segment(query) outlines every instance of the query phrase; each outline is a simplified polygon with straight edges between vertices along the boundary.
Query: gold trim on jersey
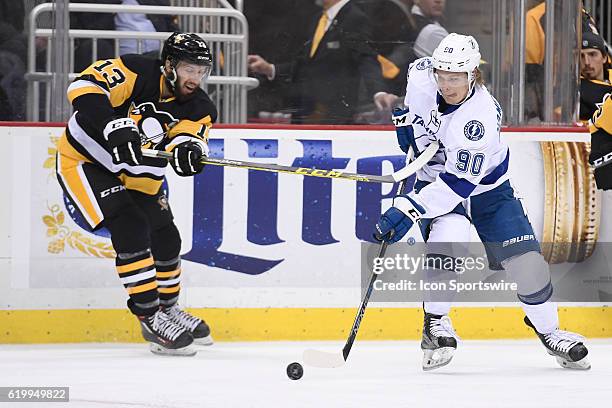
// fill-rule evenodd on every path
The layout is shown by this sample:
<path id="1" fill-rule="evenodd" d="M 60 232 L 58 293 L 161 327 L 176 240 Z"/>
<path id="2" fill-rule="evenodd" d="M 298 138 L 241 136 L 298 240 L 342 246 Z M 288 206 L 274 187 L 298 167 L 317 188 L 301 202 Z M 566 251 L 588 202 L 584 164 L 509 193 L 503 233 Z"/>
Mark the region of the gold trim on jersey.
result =
<path id="1" fill-rule="evenodd" d="M 64 131 L 58 143 L 58 152 L 63 155 L 72 159 L 83 162 L 91 163 L 91 161 L 76 150 L 70 143 L 67 137 L 66 131 Z"/>
<path id="2" fill-rule="evenodd" d="M 104 217 L 82 168 L 83 162 L 72 158 L 60 153 L 57 157 L 58 174 L 67 190 L 71 199 L 77 206 L 92 228 L 97 227 L 102 221 Z"/>
<path id="3" fill-rule="evenodd" d="M 157 193 L 161 187 L 163 180 L 157 180 L 147 177 L 134 177 L 124 174 L 118 176 L 124 186 L 129 190 L 133 190 L 141 192 L 149 195 L 153 195 Z"/>
<path id="4" fill-rule="evenodd" d="M 601 81 L 602 80 L 592 79 L 586 79 L 585 77 L 581 76 L 581 80 L 586 80 L 596 84 L 608 86 L 612 86 L 612 84 L 609 82 L 605 80 Z"/>
<path id="5" fill-rule="evenodd" d="M 137 78 L 137 74 L 128 69 L 120 58 L 97 61 L 84 70 L 79 77 L 86 81 L 88 76 L 92 77 L 98 82 L 106 85 L 109 93 L 109 99 L 112 106 L 115 107 L 121 106 L 131 95 Z"/>
<path id="6" fill-rule="evenodd" d="M 209 114 L 203 118 L 197 121 L 185 120 L 181 120 L 174 126 L 168 131 L 168 138 L 172 139 L 180 134 L 187 134 L 192 136 L 197 137 L 205 142 L 209 141 L 208 140 L 208 134 L 210 129 L 212 125 L 212 120 Z"/>

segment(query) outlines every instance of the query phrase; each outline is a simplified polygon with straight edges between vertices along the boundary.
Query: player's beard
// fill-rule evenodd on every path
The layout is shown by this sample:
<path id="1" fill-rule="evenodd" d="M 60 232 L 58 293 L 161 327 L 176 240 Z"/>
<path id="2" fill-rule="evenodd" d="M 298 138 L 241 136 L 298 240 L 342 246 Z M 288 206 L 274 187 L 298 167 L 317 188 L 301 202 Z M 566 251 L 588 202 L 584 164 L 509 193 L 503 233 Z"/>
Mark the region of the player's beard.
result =
<path id="1" fill-rule="evenodd" d="M 188 101 L 194 97 L 196 93 L 197 89 L 197 88 L 192 91 L 193 92 L 187 93 L 183 92 L 184 88 L 185 87 L 177 85 L 174 90 L 174 95 L 178 102 L 183 103 Z"/>

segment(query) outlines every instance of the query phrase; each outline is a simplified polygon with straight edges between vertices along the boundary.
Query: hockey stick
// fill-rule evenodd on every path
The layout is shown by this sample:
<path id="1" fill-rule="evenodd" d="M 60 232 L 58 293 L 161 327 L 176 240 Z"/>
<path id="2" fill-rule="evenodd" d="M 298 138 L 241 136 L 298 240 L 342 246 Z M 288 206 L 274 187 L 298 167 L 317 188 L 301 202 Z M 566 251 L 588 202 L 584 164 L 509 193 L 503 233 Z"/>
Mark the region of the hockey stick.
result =
<path id="1" fill-rule="evenodd" d="M 310 366 L 322 368 L 336 368 L 345 364 L 353 344 L 356 338 L 358 331 L 366 310 L 375 282 L 379 277 L 372 271 L 368 287 L 363 298 L 346 342 L 341 352 L 329 352 L 312 349 L 308 349 L 303 352 L 303 359 L 304 363 Z M 383 241 L 380 245 L 377 257 L 380 258 L 384 256 L 388 244 Z"/>
<path id="2" fill-rule="evenodd" d="M 257 170 L 292 174 L 315 177 L 345 179 L 356 181 L 376 183 L 395 183 L 404 180 L 413 174 L 426 164 L 436 153 L 439 147 L 439 143 L 435 142 L 427 147 L 418 158 L 403 168 L 391 174 L 381 176 L 344 172 L 339 171 L 287 166 L 275 164 L 259 163 L 228 159 L 221 159 L 206 157 L 202 158 L 201 162 L 208 165 L 224 166 Z M 173 157 L 172 153 L 162 151 L 147 149 L 142 149 L 143 156 L 159 158 L 164 158 L 169 160 Z"/>
<path id="3" fill-rule="evenodd" d="M 304 363 L 310 366 L 322 368 L 336 368 L 344 365 L 348 357 L 356 337 L 367 307 L 375 283 L 379 276 L 372 269 L 369 283 L 366 291 L 363 297 L 353 324 L 346 342 L 341 352 L 328 352 L 312 349 L 308 349 L 303 352 L 303 359 Z M 385 254 L 388 244 L 383 241 L 380 245 L 377 258 L 382 258 Z M 398 190 L 399 193 L 403 192 L 407 179 L 402 180 Z M 412 155 L 412 147 L 408 153 L 410 158 Z M 415 161 L 410 164 L 416 163 L 416 159 Z"/>

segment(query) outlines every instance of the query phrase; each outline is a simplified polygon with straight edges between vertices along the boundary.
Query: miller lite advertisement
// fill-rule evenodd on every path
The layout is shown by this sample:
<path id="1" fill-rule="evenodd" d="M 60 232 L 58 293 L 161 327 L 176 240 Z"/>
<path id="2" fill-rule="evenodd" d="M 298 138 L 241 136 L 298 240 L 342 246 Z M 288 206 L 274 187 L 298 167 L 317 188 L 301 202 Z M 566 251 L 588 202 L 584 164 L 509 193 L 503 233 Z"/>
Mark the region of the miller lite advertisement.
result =
<path id="1" fill-rule="evenodd" d="M 374 226 L 381 213 L 389 207 L 398 185 L 361 182 L 338 179 L 315 177 L 209 165 L 195 178 L 179 178 L 168 165 L 159 206 L 171 209 L 182 237 L 183 290 L 181 303 L 188 307 L 353 307 L 360 294 L 361 243 L 371 241 Z M 6 165 L 14 182 L 8 206 L 9 220 L 1 220 L 9 250 L 8 278 L 0 283 L 2 302 L 14 308 L 122 308 L 126 299 L 114 270 L 114 251 L 106 229 L 91 231 L 77 210 L 62 193 L 55 176 L 56 143 L 63 129 L 59 128 L 3 128 L 13 149 L 29 147 L 29 160 L 9 160 Z M 612 242 L 612 229 L 606 219 L 612 203 L 596 189 L 586 158 L 588 154 L 587 134 L 570 134 L 562 141 L 550 141 L 546 134 L 501 132 L 510 147 L 510 172 L 512 183 L 530 219 L 546 260 L 552 264 L 585 262 L 597 253 L 597 242 Z M 375 175 L 391 174 L 405 166 L 405 157 L 398 147 L 393 130 L 338 130 L 221 128 L 210 131 L 210 157 Z M 422 242 L 419 230 L 413 227 L 406 239 Z M 473 241 L 480 242 L 474 230 Z"/>

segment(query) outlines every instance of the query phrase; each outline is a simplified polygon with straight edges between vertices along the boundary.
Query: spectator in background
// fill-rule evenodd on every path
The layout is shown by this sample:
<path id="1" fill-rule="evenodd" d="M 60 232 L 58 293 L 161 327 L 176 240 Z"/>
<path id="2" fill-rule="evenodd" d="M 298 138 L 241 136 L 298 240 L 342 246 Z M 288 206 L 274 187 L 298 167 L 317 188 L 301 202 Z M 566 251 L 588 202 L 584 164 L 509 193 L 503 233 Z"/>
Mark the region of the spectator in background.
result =
<path id="1" fill-rule="evenodd" d="M 23 1 L 7 0 L 0 0 L 0 23 L 5 23 L 10 25 L 14 27 L 17 32 L 23 33 L 24 29 L 24 25 L 25 9 Z"/>
<path id="2" fill-rule="evenodd" d="M 119 31 L 161 32 L 179 32 L 178 19 L 176 16 L 162 15 L 151 15 L 127 13 L 117 13 L 114 18 L 115 29 Z M 156 58 L 159 53 L 161 42 L 158 40 L 146 40 L 141 42 L 141 48 L 138 47 L 138 42 L 136 39 L 130 40 L 120 40 L 120 55 L 129 54 L 153 54 Z M 170 6 L 170 0 L 122 0 L 121 4 L 126 5 L 143 5 Z"/>
<path id="3" fill-rule="evenodd" d="M 25 11 L 23 1 L 0 0 L 0 105 L 0 120 L 25 120 L 25 105 L 26 85 L 24 77 L 26 71 L 27 51 L 27 41 L 23 32 Z"/>
<path id="4" fill-rule="evenodd" d="M 117 56 L 115 52 L 113 39 L 98 39 L 96 43 L 97 51 L 96 55 L 93 55 L 93 43 L 91 39 L 82 39 L 75 39 L 74 58 L 74 72 L 81 72 L 93 62 L 97 60 L 116 58 Z M 114 15 L 111 13 L 70 12 L 70 29 L 97 30 L 115 30 Z M 97 4 L 117 5 L 121 4 L 121 0 L 97 0 Z M 90 3 L 92 0 L 70 0 L 71 3 Z"/>
<path id="5" fill-rule="evenodd" d="M 612 92 L 612 68 L 605 44 L 603 40 L 600 36 L 589 31 L 582 33 L 582 44 L 580 64 L 581 81 L 580 86 L 580 120 L 585 122 L 590 120 L 597 109 L 597 104 L 601 103 L 605 94 Z"/>
<path id="6" fill-rule="evenodd" d="M 416 39 L 413 46 L 413 51 L 415 59 L 430 56 L 439 44 L 448 34 L 444 28 L 436 24 L 428 24 L 420 30 L 419 34 Z M 374 95 L 374 102 L 377 108 L 382 111 L 388 111 L 397 106 L 403 106 L 403 102 L 404 96 L 399 96 L 395 93 L 379 92 Z M 388 117 L 386 119 L 388 122 Z"/>
<path id="7" fill-rule="evenodd" d="M 298 57 L 304 43 L 310 39 L 312 35 L 305 21 L 309 21 L 315 15 L 319 15 L 321 9 L 313 1 L 295 0 L 259 0 L 244 2 L 244 12 L 249 24 L 249 52 L 259 55 L 269 61 L 290 61 Z M 292 84 L 284 81 L 272 81 L 262 80 L 257 88 L 248 91 L 248 109 L 249 121 L 280 122 L 290 120 L 290 116 L 288 103 L 291 93 Z"/>
<path id="8" fill-rule="evenodd" d="M 370 95 L 383 88 L 380 66 L 376 58 L 376 51 L 370 47 L 371 34 L 367 15 L 348 0 L 323 0 L 323 13 L 312 21 L 310 32 L 312 37 L 304 45 L 299 55 L 290 62 L 273 64 L 258 55 L 249 55 L 248 62 L 251 72 L 262 75 L 270 81 L 281 81 L 293 84 L 291 103 L 293 112 L 292 123 L 347 124 L 353 123 L 358 104 L 359 84 L 362 79 Z"/>
<path id="9" fill-rule="evenodd" d="M 525 118 L 528 120 L 532 119 L 539 120 L 543 120 L 544 92 L 544 71 L 545 49 L 546 21 L 546 2 L 544 0 L 530 9 L 526 14 L 526 25 L 525 29 L 526 39 L 525 47 L 526 67 L 526 77 Z M 583 32 L 589 32 L 598 35 L 595 23 L 593 19 L 583 7 L 581 13 Z M 555 2 L 555 13 L 559 15 L 563 2 Z"/>
<path id="10" fill-rule="evenodd" d="M 176 17 L 167 15 L 148 15 L 128 13 L 71 13 L 71 28 L 76 29 L 97 30 L 140 31 L 160 31 L 167 32 L 180 31 L 176 23 Z M 75 72 L 80 72 L 96 60 L 117 58 L 113 39 L 97 39 L 97 54 L 92 56 L 92 39 L 80 39 L 75 41 Z M 113 4 L 169 6 L 171 0 L 97 0 L 97 4 Z M 138 53 L 137 40 L 125 40 L 120 42 L 120 55 L 127 53 Z M 157 56 L 160 49 L 160 41 L 144 41 L 141 53 L 152 52 Z M 91 3 L 93 0 L 70 0 L 74 3 Z"/>
<path id="11" fill-rule="evenodd" d="M 446 2 L 445 0 L 415 0 L 410 10 L 403 0 L 385 0 L 381 1 L 363 0 L 363 7 L 372 20 L 373 30 L 373 41 L 378 52 L 398 68 L 395 72 L 388 70 L 382 73 L 387 80 L 387 89 L 393 94 L 399 94 L 404 91 L 405 79 L 409 64 L 420 57 L 431 54 L 437 45 L 448 33 L 441 25 Z M 433 47 L 422 48 L 424 44 L 430 41 L 427 37 L 433 35 L 437 38 Z M 415 47 L 418 41 L 421 47 L 417 54 Z M 423 33 L 425 27 L 429 28 Z"/>

